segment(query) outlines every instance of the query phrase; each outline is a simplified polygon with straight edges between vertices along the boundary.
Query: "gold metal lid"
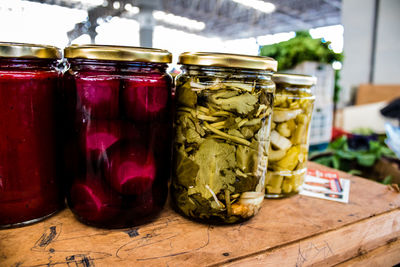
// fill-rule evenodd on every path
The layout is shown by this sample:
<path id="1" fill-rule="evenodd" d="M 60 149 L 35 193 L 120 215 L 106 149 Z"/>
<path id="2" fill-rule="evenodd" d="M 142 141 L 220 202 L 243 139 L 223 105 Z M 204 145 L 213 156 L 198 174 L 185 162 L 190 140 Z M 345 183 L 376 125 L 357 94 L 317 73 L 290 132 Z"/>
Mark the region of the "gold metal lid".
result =
<path id="1" fill-rule="evenodd" d="M 163 63 L 172 63 L 172 54 L 166 50 L 149 48 L 137 47 L 119 46 L 97 45 L 72 45 L 64 49 L 64 55 L 66 58 L 75 59 L 77 58 L 82 59 L 112 60 L 119 61 L 135 61 L 140 62 Z"/>
<path id="2" fill-rule="evenodd" d="M 178 63 L 180 64 L 195 65 L 206 66 L 225 67 L 229 67 L 249 69 L 277 71 L 277 61 L 272 58 L 260 56 L 254 56 L 234 54 L 217 53 L 201 52 L 185 52 L 180 55 Z"/>
<path id="3" fill-rule="evenodd" d="M 272 79 L 275 83 L 284 83 L 294 85 L 312 86 L 317 83 L 317 78 L 313 76 L 306 75 L 292 74 L 277 73 L 273 74 Z"/>
<path id="4" fill-rule="evenodd" d="M 0 57 L 13 58 L 28 58 L 51 59 L 61 59 L 61 52 L 59 48 L 53 46 L 33 44 L 17 43 L 4 42 L 0 42 Z"/>

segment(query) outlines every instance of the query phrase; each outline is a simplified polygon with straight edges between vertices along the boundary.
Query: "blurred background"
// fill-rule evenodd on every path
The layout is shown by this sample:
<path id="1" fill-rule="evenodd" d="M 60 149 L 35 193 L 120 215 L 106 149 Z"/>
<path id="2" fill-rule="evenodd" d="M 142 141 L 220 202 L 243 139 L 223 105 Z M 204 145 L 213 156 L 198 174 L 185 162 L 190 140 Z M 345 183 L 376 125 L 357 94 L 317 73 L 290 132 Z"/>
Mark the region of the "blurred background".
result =
<path id="1" fill-rule="evenodd" d="M 400 0 L 201 0 L 0 0 L 0 41 L 48 44 L 63 48 L 71 44 L 84 44 L 88 43 L 152 47 L 166 49 L 173 53 L 174 61 L 168 70 L 174 74 L 179 73 L 179 67 L 176 63 L 179 54 L 186 51 L 202 51 L 271 56 L 279 61 L 279 71 L 316 75 L 319 81 L 314 91 L 317 97 L 311 129 L 311 150 L 316 151 L 315 160 L 332 167 L 365 175 L 377 164 L 384 154 L 397 159 L 400 155 L 400 132 L 398 125 L 400 114 L 400 91 Z M 368 146 L 351 147 L 350 152 L 359 150 L 373 161 L 361 161 L 358 154 L 347 154 L 349 147 L 341 147 L 360 135 Z M 392 153 L 373 152 L 368 145 L 371 140 L 391 149 Z M 400 171 L 382 175 L 381 180 L 388 178 L 400 182 Z M 356 165 L 350 165 L 344 160 L 354 160 Z M 321 152 L 330 154 L 326 157 L 320 156 Z M 387 106 L 386 112 L 380 111 Z"/>

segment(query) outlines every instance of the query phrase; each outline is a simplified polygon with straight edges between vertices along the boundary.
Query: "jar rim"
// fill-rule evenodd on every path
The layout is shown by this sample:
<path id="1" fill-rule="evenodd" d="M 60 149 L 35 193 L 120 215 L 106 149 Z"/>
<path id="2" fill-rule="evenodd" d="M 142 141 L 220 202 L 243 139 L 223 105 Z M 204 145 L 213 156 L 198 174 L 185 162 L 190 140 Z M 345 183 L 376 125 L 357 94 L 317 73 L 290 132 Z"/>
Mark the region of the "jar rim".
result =
<path id="1" fill-rule="evenodd" d="M 183 52 L 179 57 L 178 64 L 189 65 L 209 66 L 218 67 L 240 68 L 247 69 L 265 70 L 276 71 L 278 62 L 273 58 L 261 56 L 255 56 L 239 54 L 220 53 L 208 52 Z"/>
<path id="2" fill-rule="evenodd" d="M 64 49 L 64 54 L 65 58 L 70 59 L 89 59 L 100 60 L 123 61 L 129 61 L 151 63 L 172 63 L 172 55 L 169 51 L 161 49 L 150 48 L 140 47 L 120 46 L 102 45 L 88 45 L 72 45 Z"/>
<path id="3" fill-rule="evenodd" d="M 314 76 L 297 74 L 281 73 L 276 73 L 272 75 L 272 79 L 276 84 L 283 83 L 294 85 L 298 85 L 311 86 L 315 85 L 317 82 L 317 78 Z"/>
<path id="4" fill-rule="evenodd" d="M 0 58 L 14 58 L 37 59 L 61 59 L 61 50 L 55 46 L 36 44 L 21 43 L 7 42 L 0 42 Z"/>

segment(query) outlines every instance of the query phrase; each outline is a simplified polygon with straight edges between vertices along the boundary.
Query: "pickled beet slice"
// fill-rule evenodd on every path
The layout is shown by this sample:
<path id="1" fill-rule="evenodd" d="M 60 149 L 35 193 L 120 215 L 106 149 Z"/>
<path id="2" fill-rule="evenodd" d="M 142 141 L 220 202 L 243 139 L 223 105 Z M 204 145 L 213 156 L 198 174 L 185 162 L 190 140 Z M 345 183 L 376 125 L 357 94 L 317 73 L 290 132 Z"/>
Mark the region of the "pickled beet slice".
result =
<path id="1" fill-rule="evenodd" d="M 79 99 L 78 104 L 80 104 L 85 116 L 89 118 L 104 119 L 117 118 L 119 114 L 119 94 L 120 80 L 116 77 L 110 76 L 95 72 L 91 72 L 87 73 L 83 73 L 78 77 L 76 79 L 76 88 Z"/>
<path id="2" fill-rule="evenodd" d="M 84 182 L 76 182 L 72 185 L 70 198 L 71 198 L 70 206 L 78 216 L 87 221 L 97 223 L 113 219 L 119 212 L 121 203 L 120 197 L 113 192 L 98 181 L 94 182 L 92 178 Z M 94 177 L 94 179 L 99 179 L 98 177 Z"/>
<path id="3" fill-rule="evenodd" d="M 154 119 L 165 119 L 168 115 L 166 113 L 168 104 L 170 91 L 167 83 L 159 77 L 151 78 L 136 77 L 128 80 L 125 80 L 122 94 L 122 98 L 125 115 L 132 120 L 141 122 L 144 121 L 148 121 Z"/>
<path id="4" fill-rule="evenodd" d="M 121 122 L 117 120 L 109 121 L 102 120 L 100 121 L 94 121 L 89 121 L 89 122 L 82 132 L 81 141 L 83 145 L 82 150 L 88 153 L 93 153 L 96 158 L 108 148 L 115 143 L 121 138 L 122 132 L 122 126 Z"/>
<path id="5" fill-rule="evenodd" d="M 142 194 L 151 188 L 156 176 L 156 166 L 153 154 L 142 145 L 141 145 L 132 142 L 128 144 L 120 143 L 110 148 L 110 153 L 107 152 L 109 157 L 106 160 L 104 165 L 105 169 L 104 173 L 107 179 L 115 190 L 122 194 L 128 195 L 135 194 Z"/>

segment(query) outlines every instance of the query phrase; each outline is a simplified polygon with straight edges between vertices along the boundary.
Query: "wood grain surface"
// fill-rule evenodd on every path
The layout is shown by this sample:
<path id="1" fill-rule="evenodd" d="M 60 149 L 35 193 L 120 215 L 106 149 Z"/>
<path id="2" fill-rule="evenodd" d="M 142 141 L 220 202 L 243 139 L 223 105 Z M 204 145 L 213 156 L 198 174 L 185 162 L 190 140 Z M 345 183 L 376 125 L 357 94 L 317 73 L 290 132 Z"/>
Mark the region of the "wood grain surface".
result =
<path id="1" fill-rule="evenodd" d="M 351 179 L 350 202 L 346 204 L 296 195 L 286 199 L 264 201 L 261 211 L 252 219 L 244 223 L 228 226 L 215 226 L 196 223 L 186 219 L 177 214 L 167 205 L 159 217 L 151 223 L 130 229 L 114 230 L 99 229 L 83 225 L 74 218 L 72 212 L 67 209 L 44 221 L 30 226 L 0 231 L 0 266 L 173 266 L 211 266 L 215 265 L 238 266 L 290 266 L 333 265 L 343 263 L 352 259 L 356 264 L 358 256 L 372 253 L 392 251 L 380 258 L 389 262 L 397 262 L 393 255 L 398 252 L 399 246 L 387 246 L 391 243 L 395 244 L 400 237 L 400 194 L 390 191 L 386 186 L 364 179 L 342 173 L 342 177 Z M 320 169 L 326 168 L 311 162 L 308 167 Z"/>

